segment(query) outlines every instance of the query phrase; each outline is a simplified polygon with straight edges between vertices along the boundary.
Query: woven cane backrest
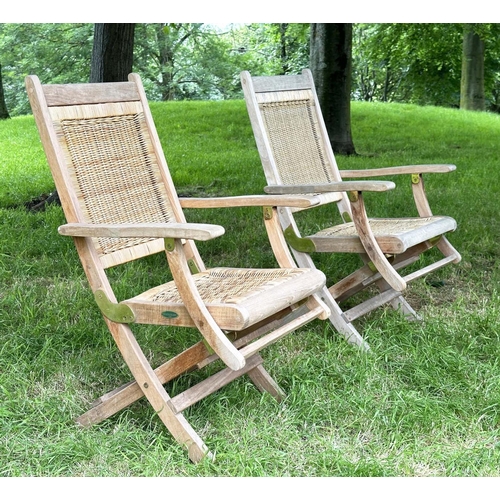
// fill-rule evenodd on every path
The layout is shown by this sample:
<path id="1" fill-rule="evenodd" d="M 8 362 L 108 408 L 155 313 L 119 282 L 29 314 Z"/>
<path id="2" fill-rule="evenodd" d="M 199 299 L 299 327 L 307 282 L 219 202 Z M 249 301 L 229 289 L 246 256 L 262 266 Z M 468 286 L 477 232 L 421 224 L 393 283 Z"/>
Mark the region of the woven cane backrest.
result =
<path id="1" fill-rule="evenodd" d="M 71 192 L 71 197 L 78 205 L 75 210 L 78 222 L 119 224 L 136 223 L 157 223 L 180 222 L 172 206 L 161 167 L 161 163 L 147 124 L 142 104 L 139 100 L 127 102 L 112 102 L 50 107 L 49 111 L 64 163 L 61 167 L 66 169 L 67 185 L 63 187 Z M 105 268 L 163 250 L 163 240 L 143 238 L 94 238 L 95 247 Z"/>
<path id="2" fill-rule="evenodd" d="M 341 181 L 341 177 L 331 148 L 322 117 L 312 79 L 308 71 L 304 71 L 301 75 L 291 75 L 264 77 L 251 77 L 248 72 L 242 72 L 242 83 L 253 129 L 267 181 L 269 185 L 298 185 L 321 184 Z M 322 202 L 342 201 L 344 197 L 338 193 L 320 194 Z"/>
<path id="3" fill-rule="evenodd" d="M 332 167 L 327 156 L 318 124 L 317 112 L 311 91 L 307 90 L 302 90 L 291 92 L 270 92 L 258 94 L 257 98 L 277 171 L 277 181 L 284 184 L 306 184 L 325 183 L 333 181 Z"/>

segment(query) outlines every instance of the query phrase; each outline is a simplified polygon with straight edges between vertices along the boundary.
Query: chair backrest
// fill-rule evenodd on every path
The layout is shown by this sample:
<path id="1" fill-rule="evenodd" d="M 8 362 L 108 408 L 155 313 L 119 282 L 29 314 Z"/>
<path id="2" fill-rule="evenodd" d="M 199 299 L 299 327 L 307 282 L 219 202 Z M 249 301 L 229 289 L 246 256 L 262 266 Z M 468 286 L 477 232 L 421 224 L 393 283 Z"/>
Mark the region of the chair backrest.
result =
<path id="1" fill-rule="evenodd" d="M 254 134 L 268 184 L 305 185 L 342 181 L 330 143 L 319 105 L 311 72 L 306 69 L 299 75 L 291 75 L 252 77 L 248 71 L 241 72 L 241 81 Z M 344 205 L 341 212 L 350 211 L 346 195 L 340 192 L 321 196 L 328 202 L 337 201 Z"/>
<path id="2" fill-rule="evenodd" d="M 37 77 L 28 77 L 27 86 L 35 117 L 65 214 L 67 222 L 108 223 L 119 224 L 181 222 L 185 221 L 156 132 L 139 75 L 131 74 L 128 82 L 101 84 L 41 85 Z M 115 238 L 94 238 L 93 243 L 104 268 L 162 251 L 164 247 L 163 239 Z"/>

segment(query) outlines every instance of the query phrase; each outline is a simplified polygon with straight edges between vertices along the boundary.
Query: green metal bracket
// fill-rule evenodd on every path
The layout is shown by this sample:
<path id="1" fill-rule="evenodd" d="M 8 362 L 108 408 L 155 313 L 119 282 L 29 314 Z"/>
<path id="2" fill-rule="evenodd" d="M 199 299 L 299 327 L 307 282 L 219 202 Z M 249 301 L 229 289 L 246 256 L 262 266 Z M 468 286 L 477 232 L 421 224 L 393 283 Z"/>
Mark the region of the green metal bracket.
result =
<path id="1" fill-rule="evenodd" d="M 135 315 L 131 308 L 128 305 L 115 303 L 110 301 L 103 289 L 98 289 L 94 294 L 95 300 L 103 315 L 110 320 L 116 323 L 133 323 L 135 320 Z"/>
<path id="2" fill-rule="evenodd" d="M 271 220 L 273 217 L 273 211 L 271 206 L 264 206 L 263 209 L 263 215 L 265 220 Z"/>
<path id="3" fill-rule="evenodd" d="M 369 268 L 372 272 L 376 272 L 378 271 L 374 263 L 370 261 L 367 264 Z"/>
<path id="4" fill-rule="evenodd" d="M 284 230 L 284 235 L 287 242 L 292 248 L 298 251 L 306 253 L 312 253 L 316 251 L 316 247 L 313 241 L 307 238 L 302 238 L 297 235 L 291 226 L 290 226 Z"/>
<path id="5" fill-rule="evenodd" d="M 412 184 L 419 184 L 421 179 L 421 178 L 420 174 L 411 174 L 411 180 Z"/>
<path id="6" fill-rule="evenodd" d="M 174 250 L 175 248 L 175 239 L 173 238 L 164 238 L 164 242 L 165 250 L 170 252 Z"/>
<path id="7" fill-rule="evenodd" d="M 352 219 L 349 213 L 347 212 L 343 212 L 341 216 L 344 222 L 347 223 L 352 222 Z"/>
<path id="8" fill-rule="evenodd" d="M 200 272 L 198 267 L 193 259 L 189 259 L 187 263 L 190 270 L 191 274 L 196 274 Z"/>
<path id="9" fill-rule="evenodd" d="M 357 191 L 350 191 L 347 193 L 350 201 L 353 202 L 353 203 L 358 201 L 359 197 L 359 192 Z"/>
<path id="10" fill-rule="evenodd" d="M 441 240 L 442 236 L 443 235 L 439 235 L 437 236 L 432 238 L 428 240 L 431 245 L 434 246 Z"/>

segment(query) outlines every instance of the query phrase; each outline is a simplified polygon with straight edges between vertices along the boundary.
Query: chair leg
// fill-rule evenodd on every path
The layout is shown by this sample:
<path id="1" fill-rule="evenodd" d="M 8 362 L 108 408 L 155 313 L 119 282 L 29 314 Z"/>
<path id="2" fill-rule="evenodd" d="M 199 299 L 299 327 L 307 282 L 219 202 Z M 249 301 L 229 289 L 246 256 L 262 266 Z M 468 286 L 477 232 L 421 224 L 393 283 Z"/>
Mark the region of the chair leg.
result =
<path id="1" fill-rule="evenodd" d="M 402 314 L 409 321 L 421 321 L 422 317 L 415 311 L 403 296 L 400 295 L 389 301 L 389 305 L 390 304 L 394 310 Z M 378 288 L 381 293 L 392 288 L 389 285 L 385 280 L 381 279 L 376 282 Z"/>
<path id="2" fill-rule="evenodd" d="M 335 329 L 342 335 L 343 335 L 348 342 L 358 346 L 363 350 L 368 351 L 370 348 L 367 342 L 363 338 L 351 322 L 345 319 L 342 309 L 340 307 L 326 288 L 318 293 L 324 301 L 326 305 L 330 308 L 331 312 L 329 319 Z"/>
<path id="3" fill-rule="evenodd" d="M 209 454 L 208 449 L 200 437 L 190 425 L 182 414 L 175 412 L 171 404 L 171 399 L 144 355 L 133 334 L 128 326 L 111 322 L 106 320 L 117 345 L 123 357 L 139 386 L 157 414 L 172 435 L 179 443 L 187 448 L 189 458 L 196 463 Z"/>
<path id="4" fill-rule="evenodd" d="M 96 400 L 89 410 L 76 419 L 77 423 L 85 427 L 98 423 L 106 419 L 135 402 L 145 395 L 135 380 L 123 385 L 105 394 Z M 164 384 L 175 378 L 183 373 L 195 368 L 201 362 L 207 359 L 209 354 L 203 342 L 199 342 L 168 361 L 157 368 L 154 371 L 160 382 Z"/>
<path id="5" fill-rule="evenodd" d="M 392 300 L 390 304 L 393 308 L 395 310 L 399 312 L 409 321 L 422 321 L 422 316 L 417 313 L 406 300 L 402 297 L 397 298 Z"/>
<path id="6" fill-rule="evenodd" d="M 261 364 L 256 367 L 247 373 L 249 377 L 258 389 L 262 392 L 267 392 L 271 394 L 277 401 L 281 401 L 285 397 L 285 393 L 283 391 L 276 382 L 270 375 L 264 367 Z"/>

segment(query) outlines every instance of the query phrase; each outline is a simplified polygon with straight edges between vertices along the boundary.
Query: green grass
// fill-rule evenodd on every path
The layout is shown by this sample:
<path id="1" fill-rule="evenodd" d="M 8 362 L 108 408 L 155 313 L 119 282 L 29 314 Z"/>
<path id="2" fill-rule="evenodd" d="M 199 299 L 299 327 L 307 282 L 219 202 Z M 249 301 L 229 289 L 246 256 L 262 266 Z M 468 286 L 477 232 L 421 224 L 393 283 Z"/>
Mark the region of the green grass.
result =
<path id="1" fill-rule="evenodd" d="M 366 354 L 347 344 L 326 322 L 317 321 L 264 352 L 267 367 L 288 395 L 281 404 L 258 392 L 246 378 L 240 379 L 187 410 L 185 415 L 216 455 L 216 460 L 192 465 L 145 401 L 138 402 L 104 422 L 89 429 L 80 429 L 73 422 L 96 398 L 131 378 L 94 304 L 71 240 L 57 235 L 57 226 L 65 221 L 59 206 L 36 213 L 26 211 L 22 204 L 54 189 L 32 116 L 0 121 L 0 476 L 498 476 L 500 469 L 500 244 L 498 142 L 500 135 L 500 115 L 406 105 L 353 103 L 353 137 L 359 156 L 337 158 L 341 168 L 363 168 L 422 163 L 454 163 L 459 168 L 453 174 L 426 176 L 429 199 L 436 213 L 453 215 L 460 228 L 449 238 L 462 254 L 464 260 L 412 285 L 407 299 L 425 317 L 423 322 L 409 324 L 388 308 L 378 310 L 356 323 L 373 349 Z M 265 183 L 243 101 L 152 103 L 151 107 L 178 192 L 186 196 L 219 196 L 261 192 Z M 216 223 L 227 227 L 225 236 L 198 246 L 208 265 L 275 266 L 258 209 L 187 210 L 188 220 Z M 192 332 L 140 326 L 136 333 L 146 352 L 159 361 L 180 349 Z M 120 295 L 130 282 L 136 288 L 158 282 L 166 273 L 163 257 L 154 256 L 139 264 L 112 271 Z M 397 191 L 367 196 L 370 215 L 413 215 L 409 181 L 396 177 Z M 320 256 L 319 263 L 333 281 L 356 263 L 353 257 Z M 325 209 L 320 215 L 303 219 L 304 224 L 316 224 L 332 215 Z M 173 392 L 199 374 L 192 374 L 167 387 Z"/>

